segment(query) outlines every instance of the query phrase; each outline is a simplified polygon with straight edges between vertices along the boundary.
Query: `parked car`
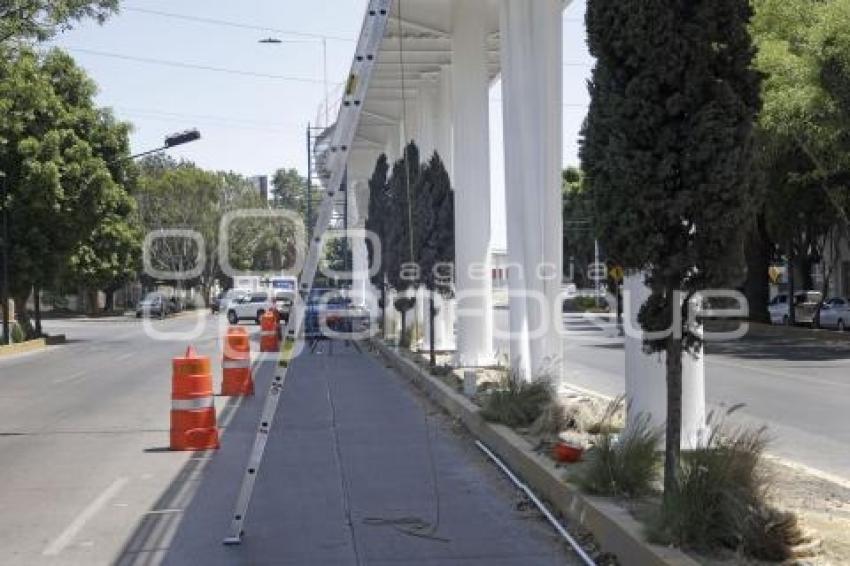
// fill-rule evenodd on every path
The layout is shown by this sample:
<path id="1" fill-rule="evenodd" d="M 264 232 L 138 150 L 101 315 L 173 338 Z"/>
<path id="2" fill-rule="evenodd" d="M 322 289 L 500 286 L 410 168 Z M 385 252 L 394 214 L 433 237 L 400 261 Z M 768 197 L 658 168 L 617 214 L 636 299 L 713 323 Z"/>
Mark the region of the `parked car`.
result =
<path id="1" fill-rule="evenodd" d="M 288 322 L 293 303 L 293 295 L 291 292 L 281 291 L 274 291 L 274 299 L 275 307 L 281 320 L 285 322 Z"/>
<path id="2" fill-rule="evenodd" d="M 147 317 L 156 317 L 161 319 L 165 317 L 169 312 L 168 302 L 162 294 L 154 292 L 146 295 L 139 303 L 136 310 L 136 318 Z"/>
<path id="3" fill-rule="evenodd" d="M 218 297 L 214 298 L 211 302 L 211 309 L 213 313 L 219 313 L 217 312 L 227 313 L 230 303 L 238 300 L 249 294 L 252 291 L 244 289 L 229 289 L 219 293 Z"/>
<path id="4" fill-rule="evenodd" d="M 181 312 L 184 308 L 182 300 L 178 296 L 173 296 L 168 299 L 166 307 L 167 307 L 167 312 L 172 313 L 177 313 Z"/>
<path id="5" fill-rule="evenodd" d="M 818 325 L 823 328 L 832 328 L 843 332 L 850 323 L 850 300 L 844 297 L 833 297 L 823 304 L 820 311 Z"/>
<path id="6" fill-rule="evenodd" d="M 795 320 L 796 324 L 807 324 L 814 325 L 815 317 L 817 312 L 818 306 L 822 300 L 822 294 L 817 291 L 797 291 L 794 296 Z M 768 309 L 772 324 L 781 324 L 786 325 L 790 324 L 790 312 L 787 294 L 778 294 L 768 303 Z"/>
<path id="7" fill-rule="evenodd" d="M 275 307 L 270 291 L 257 291 L 246 295 L 237 300 L 231 300 L 228 305 L 227 310 L 227 315 L 228 321 L 232 324 L 236 324 L 242 320 L 252 320 L 259 324 L 261 316 L 267 311 L 272 311 Z"/>

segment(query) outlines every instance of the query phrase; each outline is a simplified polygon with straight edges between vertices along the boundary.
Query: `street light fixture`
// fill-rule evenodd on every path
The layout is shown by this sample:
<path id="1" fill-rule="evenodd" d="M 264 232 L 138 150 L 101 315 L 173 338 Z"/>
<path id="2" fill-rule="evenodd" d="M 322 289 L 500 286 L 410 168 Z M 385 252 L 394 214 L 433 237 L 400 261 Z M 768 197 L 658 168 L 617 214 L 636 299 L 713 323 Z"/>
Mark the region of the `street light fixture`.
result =
<path id="1" fill-rule="evenodd" d="M 191 129 L 166 136 L 163 146 L 126 157 L 121 159 L 124 160 L 134 159 L 187 143 L 195 141 L 201 138 L 200 132 L 196 129 Z"/>

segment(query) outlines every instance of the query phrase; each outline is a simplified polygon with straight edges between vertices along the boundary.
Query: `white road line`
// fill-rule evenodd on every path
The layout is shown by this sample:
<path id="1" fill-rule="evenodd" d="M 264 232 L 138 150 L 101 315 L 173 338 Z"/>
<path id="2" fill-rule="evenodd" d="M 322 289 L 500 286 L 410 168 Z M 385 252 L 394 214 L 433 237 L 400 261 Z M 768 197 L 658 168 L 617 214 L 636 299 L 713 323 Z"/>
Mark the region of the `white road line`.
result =
<path id="1" fill-rule="evenodd" d="M 120 477 L 109 486 L 82 511 L 74 519 L 59 536 L 50 543 L 45 549 L 42 554 L 45 556 L 56 556 L 64 549 L 83 528 L 90 519 L 107 504 L 109 500 L 119 492 L 130 479 L 126 477 Z"/>
<path id="2" fill-rule="evenodd" d="M 62 384 L 70 382 L 82 377 L 86 374 L 83 370 L 70 375 L 63 378 L 57 379 L 52 382 L 55 384 Z"/>

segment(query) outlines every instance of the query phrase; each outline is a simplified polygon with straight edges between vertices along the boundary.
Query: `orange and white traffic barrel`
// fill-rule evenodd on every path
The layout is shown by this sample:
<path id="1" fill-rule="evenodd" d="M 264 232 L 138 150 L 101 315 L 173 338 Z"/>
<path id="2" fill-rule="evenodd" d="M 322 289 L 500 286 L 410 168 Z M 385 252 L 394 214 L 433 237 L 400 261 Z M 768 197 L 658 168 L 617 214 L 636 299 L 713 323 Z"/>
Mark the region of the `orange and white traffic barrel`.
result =
<path id="1" fill-rule="evenodd" d="M 175 450 L 198 450 L 215 449 L 219 447 L 219 440 L 214 403 L 211 368 L 209 356 L 198 356 L 191 346 L 187 349 L 185 357 L 173 357 L 171 426 L 170 433 L 170 449 Z"/>
<path id="2" fill-rule="evenodd" d="M 254 386 L 251 371 L 250 342 L 247 332 L 243 327 L 234 326 L 229 328 L 226 336 L 222 358 L 222 388 L 221 395 L 226 396 L 241 396 L 254 394 Z"/>
<path id="3" fill-rule="evenodd" d="M 277 352 L 279 349 L 279 342 L 277 318 L 276 314 L 270 311 L 266 311 L 261 317 L 260 348 L 262 352 Z"/>

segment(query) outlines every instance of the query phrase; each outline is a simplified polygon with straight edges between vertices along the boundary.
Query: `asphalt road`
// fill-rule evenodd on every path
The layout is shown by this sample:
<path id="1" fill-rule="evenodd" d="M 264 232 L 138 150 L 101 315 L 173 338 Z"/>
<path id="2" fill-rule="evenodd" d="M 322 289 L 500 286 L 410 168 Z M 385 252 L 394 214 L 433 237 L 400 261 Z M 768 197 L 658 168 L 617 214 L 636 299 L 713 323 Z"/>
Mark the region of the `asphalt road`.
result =
<path id="1" fill-rule="evenodd" d="M 0 361 L 0 565 L 16 565 L 247 564 L 311 563 L 311 556 L 324 556 L 339 564 L 388 560 L 464 560 L 464 564 L 570 564 L 574 560 L 546 524 L 518 507 L 516 491 L 471 446 L 471 440 L 458 435 L 368 355 L 351 352 L 305 364 L 284 387 L 284 397 L 268 445 L 269 464 L 259 475 L 245 546 L 234 548 L 220 544 L 254 435 L 264 395 L 277 367 L 275 362 L 260 362 L 255 373 L 258 395 L 235 402 L 216 397 L 222 440 L 222 450 L 207 453 L 169 452 L 170 358 L 183 353 L 189 343 L 215 360 L 219 357 L 215 318 L 204 315 L 199 332 L 192 336 L 193 318 L 177 318 L 154 322 L 151 329 L 166 334 L 161 341 L 148 336 L 139 320 L 118 318 L 93 321 L 47 321 L 46 332 L 67 334 L 68 344 Z M 437 537 L 451 539 L 450 543 L 407 536 L 390 523 L 404 514 L 438 522 Z M 356 513 L 356 523 L 345 529 L 339 467 L 332 466 L 334 453 L 348 470 L 349 515 Z M 436 469 L 433 476 L 425 459 L 423 424 L 430 425 Z M 429 479 L 436 477 L 442 486 L 442 507 L 436 506 Z M 372 526 L 361 520 L 374 513 L 388 522 Z M 335 416 L 329 420 L 328 394 L 337 398 Z M 217 368 L 213 379 L 217 390 L 220 376 Z M 441 508 L 442 519 L 432 517 Z"/>
<path id="2" fill-rule="evenodd" d="M 746 405 L 735 414 L 735 422 L 755 426 L 767 425 L 772 441 L 769 453 L 850 481 L 850 342 L 790 338 L 748 336 L 736 342 L 708 344 L 706 359 L 706 399 L 717 415 L 739 402 Z M 616 396 L 624 392 L 624 350 L 622 340 L 611 325 L 595 319 L 565 321 L 571 334 L 564 339 L 565 378 L 569 383 L 610 396 Z M 497 323 L 505 324 L 506 311 L 497 311 Z"/>

